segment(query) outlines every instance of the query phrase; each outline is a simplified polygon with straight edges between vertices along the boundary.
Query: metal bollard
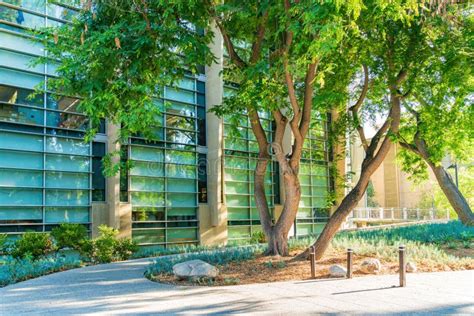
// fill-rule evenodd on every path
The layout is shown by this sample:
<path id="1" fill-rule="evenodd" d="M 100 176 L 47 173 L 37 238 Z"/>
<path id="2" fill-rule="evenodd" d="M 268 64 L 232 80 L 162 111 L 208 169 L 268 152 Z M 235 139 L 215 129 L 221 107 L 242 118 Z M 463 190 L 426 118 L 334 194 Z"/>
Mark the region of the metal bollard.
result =
<path id="1" fill-rule="evenodd" d="M 310 248 L 310 256 L 311 274 L 311 278 L 314 279 L 315 279 L 316 275 L 315 277 L 315 248 L 316 247 L 312 246 Z"/>
<path id="2" fill-rule="evenodd" d="M 353 250 L 350 248 L 348 248 L 347 251 L 347 278 L 351 279 L 352 278 L 352 274 L 353 256 Z"/>
<path id="3" fill-rule="evenodd" d="M 406 249 L 404 245 L 400 245 L 402 246 L 399 246 L 399 273 L 400 283 L 400 287 L 405 287 L 406 285 L 406 262 L 405 251 Z"/>

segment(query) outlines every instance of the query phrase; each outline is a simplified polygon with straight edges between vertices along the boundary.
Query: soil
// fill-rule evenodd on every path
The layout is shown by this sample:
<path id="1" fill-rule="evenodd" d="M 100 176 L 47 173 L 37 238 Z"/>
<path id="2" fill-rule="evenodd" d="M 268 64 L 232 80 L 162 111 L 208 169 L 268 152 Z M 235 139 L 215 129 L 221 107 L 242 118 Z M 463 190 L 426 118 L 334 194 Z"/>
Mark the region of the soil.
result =
<path id="1" fill-rule="evenodd" d="M 288 257 L 270 257 L 261 255 L 252 260 L 230 263 L 226 265 L 218 266 L 219 272 L 219 276 L 213 280 L 201 280 L 197 281 L 179 280 L 173 275 L 165 274 L 153 276 L 153 280 L 164 283 L 179 285 L 208 285 L 217 286 L 243 284 L 262 283 L 295 280 L 307 280 L 311 279 L 310 261 L 306 260 L 297 259 L 296 256 L 301 251 L 295 251 Z M 316 279 L 330 278 L 329 271 L 330 266 L 336 264 L 346 267 L 346 254 L 343 252 L 337 252 L 330 249 L 323 259 L 316 263 Z M 474 260 L 468 260 L 468 262 L 451 266 L 429 262 L 417 263 L 417 272 L 428 272 L 462 270 L 469 270 L 474 269 Z M 362 272 L 358 268 L 364 259 L 376 257 L 374 256 L 362 256 L 355 254 L 353 256 L 353 277 L 359 277 L 367 275 Z M 398 273 L 398 262 L 380 260 L 382 265 L 382 271 L 378 274 L 394 274 Z M 458 249 L 459 257 L 465 257 L 474 258 L 474 248 L 469 249 Z"/>

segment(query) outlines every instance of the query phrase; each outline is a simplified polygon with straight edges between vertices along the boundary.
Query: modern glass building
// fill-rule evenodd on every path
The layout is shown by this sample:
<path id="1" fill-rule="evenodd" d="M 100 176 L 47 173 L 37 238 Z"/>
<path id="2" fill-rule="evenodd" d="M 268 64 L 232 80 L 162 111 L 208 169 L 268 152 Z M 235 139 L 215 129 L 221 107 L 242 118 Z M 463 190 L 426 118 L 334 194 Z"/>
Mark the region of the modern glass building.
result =
<path id="1" fill-rule="evenodd" d="M 257 145 L 245 113 L 241 117 L 238 137 L 230 136 L 227 120 L 218 118 L 207 111 L 210 105 L 219 103 L 226 93 L 232 93 L 232 87 L 225 85 L 221 76 L 223 65 L 223 40 L 216 37 L 212 47 L 214 54 L 221 57 L 219 62 L 204 69 L 200 75 L 186 77 L 177 88 L 165 87 L 155 105 L 164 109 L 153 130 L 154 140 L 149 141 L 137 134 L 119 148 L 115 142 L 119 127 L 103 121 L 94 140 L 86 144 L 83 139 L 90 120 L 78 111 L 80 100 L 48 91 L 48 79 L 55 76 L 55 63 L 31 66 L 33 58 L 46 54 L 40 44 L 26 31 L 31 28 L 64 24 L 75 14 L 74 8 L 41 0 L 0 0 L 0 232 L 14 235 L 29 231 L 45 232 L 64 222 L 78 223 L 86 226 L 94 236 L 100 223 L 118 228 L 123 236 L 130 236 L 143 246 L 166 247 L 170 245 L 239 243 L 248 241 L 254 232 L 260 230 L 260 222 L 253 198 L 253 169 L 256 163 Z M 327 198 L 330 184 L 328 168 L 329 156 L 327 145 L 327 117 L 322 117 L 312 129 L 305 147 L 301 173 L 303 197 L 292 235 L 301 236 L 320 232 L 328 215 Z M 266 186 L 271 209 L 276 218 L 281 211 L 282 199 L 278 164 L 274 161 L 267 170 Z M 122 158 L 132 160 L 133 168 L 113 177 L 103 178 L 101 160 L 106 153 L 118 149 L 123 153 Z M 270 117 L 261 112 L 264 127 L 270 140 L 274 129 Z M 47 93 L 31 95 L 37 85 L 43 85 Z M 165 101 L 171 106 L 163 107 Z"/>

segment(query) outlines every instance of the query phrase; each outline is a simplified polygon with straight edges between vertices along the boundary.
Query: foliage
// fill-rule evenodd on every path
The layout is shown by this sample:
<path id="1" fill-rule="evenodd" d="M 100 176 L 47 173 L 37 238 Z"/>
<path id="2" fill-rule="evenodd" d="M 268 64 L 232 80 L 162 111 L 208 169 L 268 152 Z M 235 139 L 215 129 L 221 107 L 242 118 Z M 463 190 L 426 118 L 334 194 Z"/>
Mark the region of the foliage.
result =
<path id="1" fill-rule="evenodd" d="M 45 233 L 29 232 L 25 232 L 20 238 L 15 241 L 11 254 L 15 258 L 30 258 L 34 260 L 53 252 L 55 248 L 49 234 Z"/>
<path id="2" fill-rule="evenodd" d="M 7 243 L 7 235 L 5 234 L 0 234 L 0 255 L 2 255 L 6 253 Z"/>
<path id="3" fill-rule="evenodd" d="M 222 265 L 231 262 L 235 262 L 253 259 L 255 255 L 262 252 L 263 248 L 259 246 L 245 246 L 247 247 L 227 248 L 216 250 L 193 253 L 182 254 L 173 256 L 166 256 L 155 259 L 152 263 L 146 270 L 145 275 L 150 279 L 153 275 L 162 274 L 167 274 L 172 273 L 172 267 L 176 264 L 191 260 L 196 260 L 198 259 L 213 265 Z"/>
<path id="4" fill-rule="evenodd" d="M 118 230 L 106 225 L 101 225 L 98 227 L 99 231 L 99 236 L 92 240 L 87 240 L 84 244 L 83 249 L 87 249 L 87 253 L 93 263 L 108 263 L 114 261 L 130 259 L 134 252 L 138 251 L 138 245 L 129 238 L 123 238 L 121 239 L 117 238 L 119 233 Z"/>
<path id="5" fill-rule="evenodd" d="M 29 257 L 18 259 L 8 258 L 4 264 L 0 266 L 0 286 L 4 286 L 51 273 L 79 267 L 83 264 L 77 256 L 64 256 L 56 254 L 57 255 L 42 258 L 35 260 Z"/>
<path id="6" fill-rule="evenodd" d="M 161 248 L 163 247 L 157 248 L 147 249 L 142 247 L 136 252 L 132 256 L 132 258 L 137 258 L 156 257 L 168 255 L 180 254 L 185 253 L 192 253 L 196 252 L 209 251 L 226 248 L 228 246 L 213 246 L 191 245 L 184 245 L 182 246 L 172 246 L 168 248 Z"/>
<path id="7" fill-rule="evenodd" d="M 70 223 L 63 223 L 59 226 L 52 229 L 51 236 L 55 239 L 56 245 L 59 249 L 70 248 L 82 252 L 85 244 L 88 237 L 87 229 L 83 225 Z"/>
<path id="8" fill-rule="evenodd" d="M 41 37 L 48 52 L 48 58 L 41 58 L 36 62 L 41 63 L 50 58 L 61 61 L 56 71 L 60 77 L 48 79 L 48 85 L 53 89 L 68 95 L 75 95 L 83 98 L 78 108 L 91 118 L 93 129 L 89 131 L 89 137 L 95 133 L 100 119 L 106 118 L 121 126 L 121 139 L 125 141 L 131 133 L 142 133 L 151 138 L 152 133 L 149 127 L 157 125 L 156 116 L 163 108 L 157 98 L 162 96 L 164 86 L 176 86 L 186 73 L 197 74 L 200 66 L 211 62 L 213 58 L 207 45 L 212 37 L 212 32 L 202 32 L 208 28 L 209 6 L 205 6 L 201 1 L 173 0 L 145 1 L 140 4 L 132 0 L 96 0 L 92 7 L 88 1 L 72 22 L 61 27 L 41 29 L 36 35 Z"/>
<path id="9" fill-rule="evenodd" d="M 266 237 L 263 231 L 257 231 L 253 233 L 250 240 L 250 244 L 262 244 L 266 242 Z"/>

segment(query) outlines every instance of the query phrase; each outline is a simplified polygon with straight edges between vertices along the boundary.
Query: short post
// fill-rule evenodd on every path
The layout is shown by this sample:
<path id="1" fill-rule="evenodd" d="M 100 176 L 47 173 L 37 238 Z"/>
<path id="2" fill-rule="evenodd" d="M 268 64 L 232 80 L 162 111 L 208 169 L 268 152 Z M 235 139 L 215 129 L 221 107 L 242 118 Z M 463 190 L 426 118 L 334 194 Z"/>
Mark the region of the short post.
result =
<path id="1" fill-rule="evenodd" d="M 416 210 L 416 217 L 418 221 L 420 218 L 420 210 L 418 207 Z"/>
<path id="2" fill-rule="evenodd" d="M 353 250 L 350 248 L 348 248 L 347 251 L 347 278 L 350 279 L 352 278 L 352 274 L 353 256 Z"/>
<path id="3" fill-rule="evenodd" d="M 384 219 L 384 208 L 379 208 L 379 217 L 380 219 Z"/>
<path id="4" fill-rule="evenodd" d="M 312 246 L 310 248 L 310 255 L 311 273 L 311 278 L 314 279 L 315 279 L 315 248 L 316 247 Z"/>
<path id="5" fill-rule="evenodd" d="M 408 218 L 407 208 L 403 208 L 402 212 L 403 210 L 403 219 L 405 220 L 409 219 Z"/>
<path id="6" fill-rule="evenodd" d="M 404 245 L 400 245 L 402 246 L 399 246 L 399 273 L 400 283 L 400 287 L 405 287 L 406 285 L 406 264 L 405 251 L 406 249 Z"/>
<path id="7" fill-rule="evenodd" d="M 391 219 L 393 220 L 395 217 L 394 209 L 392 206 L 391 211 Z"/>

